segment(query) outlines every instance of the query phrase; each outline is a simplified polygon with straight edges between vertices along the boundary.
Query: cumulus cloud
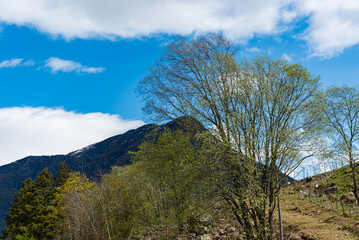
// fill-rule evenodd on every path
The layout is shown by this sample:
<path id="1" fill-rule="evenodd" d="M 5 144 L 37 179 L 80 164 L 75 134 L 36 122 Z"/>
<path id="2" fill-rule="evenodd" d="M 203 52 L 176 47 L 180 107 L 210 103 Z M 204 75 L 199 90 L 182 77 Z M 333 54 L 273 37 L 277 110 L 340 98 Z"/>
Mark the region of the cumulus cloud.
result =
<path id="1" fill-rule="evenodd" d="M 153 35 L 162 33 L 187 35 L 192 34 L 198 34 L 210 31 L 215 32 L 219 31 L 240 42 L 265 34 L 274 35 L 291 29 L 297 21 L 307 20 L 308 27 L 302 34 L 303 38 L 308 44 L 311 55 L 323 57 L 332 57 L 341 53 L 344 49 L 359 44 L 359 0 L 328 0 L 324 2 L 319 0 L 224 0 L 220 1 L 214 0 L 151 0 L 76 0 L 49 1 L 27 0 L 0 0 L 0 23 L 28 26 L 56 37 L 60 36 L 66 39 L 80 38 L 84 39 L 93 38 L 101 38 L 115 40 L 119 39 Z M 87 71 L 99 71 L 94 68 Z"/>
<path id="2" fill-rule="evenodd" d="M 308 43 L 311 48 L 312 55 L 329 58 L 342 53 L 344 49 L 359 44 L 359 1 L 355 0 L 343 0 L 339 1 L 335 0 L 326 0 L 325 2 L 318 0 L 307 0 L 305 1 L 298 1 L 298 5 L 297 11 L 301 14 L 309 16 L 309 26 L 304 34 L 304 38 Z"/>
<path id="3" fill-rule="evenodd" d="M 0 20 L 8 24 L 26 25 L 55 36 L 62 36 L 67 39 L 76 38 L 90 38 L 99 37 L 113 39 L 119 37 L 129 38 L 127 37 L 146 36 L 159 33 L 180 34 L 190 34 L 194 32 L 198 33 L 210 31 L 222 31 L 226 34 L 239 39 L 246 39 L 256 34 L 266 34 L 276 32 L 278 25 L 284 16 L 288 18 L 289 14 L 286 9 L 293 0 L 254 0 L 250 1 L 244 0 L 197 0 L 193 1 L 183 0 L 154 0 L 150 1 L 144 0 L 94 0 L 88 1 L 84 0 L 74 1 L 70 0 L 54 1 L 22 0 L 0 0 Z"/>
<path id="4" fill-rule="evenodd" d="M 69 60 L 64 60 L 59 58 L 53 57 L 52 57 L 45 61 L 46 63 L 44 67 L 49 68 L 52 73 L 56 73 L 60 71 L 63 72 L 71 72 L 82 73 L 86 73 L 90 74 L 103 72 L 106 69 L 102 67 L 90 67 L 84 66 L 80 63 Z"/>
<path id="5" fill-rule="evenodd" d="M 23 60 L 24 59 L 17 58 L 13 58 L 9 60 L 4 60 L 1 62 L 0 63 L 0 68 L 13 68 L 19 66 Z"/>
<path id="6" fill-rule="evenodd" d="M 102 140 L 108 137 L 126 132 L 127 130 L 137 128 L 145 123 L 141 121 L 122 120 L 120 116 L 101 113 L 92 113 L 82 114 L 74 112 L 69 112 L 59 108 L 48 108 L 40 107 L 36 108 L 30 107 L 15 107 L 11 108 L 0 108 L 0 150 L 1 154 L 0 159 L 0 166 L 30 155 L 42 155 L 65 154 Z"/>

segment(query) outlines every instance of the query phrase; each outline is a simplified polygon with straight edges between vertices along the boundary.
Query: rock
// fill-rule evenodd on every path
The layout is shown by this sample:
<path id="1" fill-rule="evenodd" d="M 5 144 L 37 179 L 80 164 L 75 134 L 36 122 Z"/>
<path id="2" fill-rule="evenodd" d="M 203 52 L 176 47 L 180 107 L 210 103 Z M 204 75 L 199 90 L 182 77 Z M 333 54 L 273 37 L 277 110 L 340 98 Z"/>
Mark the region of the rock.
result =
<path id="1" fill-rule="evenodd" d="M 335 186 L 331 187 L 329 187 L 323 190 L 323 194 L 329 195 L 337 192 L 338 190 L 339 192 L 339 187 Z"/>
<path id="2" fill-rule="evenodd" d="M 213 240 L 213 237 L 209 234 L 205 234 L 201 236 L 200 239 L 203 240 Z"/>
<path id="3" fill-rule="evenodd" d="M 348 192 L 347 195 L 350 196 L 355 196 L 353 192 Z"/>
<path id="4" fill-rule="evenodd" d="M 293 233 L 289 235 L 288 240 L 301 240 L 302 238 L 300 235 Z"/>
<path id="5" fill-rule="evenodd" d="M 356 201 L 356 199 L 354 195 L 354 193 L 350 192 L 345 194 L 344 194 L 340 197 L 340 201 L 341 200 L 348 203 L 352 203 Z"/>
<path id="6" fill-rule="evenodd" d="M 333 195 L 331 195 L 330 198 L 332 201 L 337 201 L 338 200 L 337 196 Z"/>

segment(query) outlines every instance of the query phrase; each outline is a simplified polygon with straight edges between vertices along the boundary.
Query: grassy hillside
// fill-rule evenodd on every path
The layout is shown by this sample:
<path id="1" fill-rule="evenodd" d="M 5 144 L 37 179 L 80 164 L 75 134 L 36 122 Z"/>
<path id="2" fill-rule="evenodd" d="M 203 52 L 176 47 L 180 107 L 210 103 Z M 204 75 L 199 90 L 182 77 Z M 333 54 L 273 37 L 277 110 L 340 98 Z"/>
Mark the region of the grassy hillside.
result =
<path id="1" fill-rule="evenodd" d="M 299 190 L 319 195 L 323 195 L 323 199 L 329 199 L 329 196 L 333 195 L 339 198 L 343 195 L 352 191 L 352 180 L 350 170 L 348 166 L 329 172 L 301 180 L 285 187 L 282 192 L 282 215 L 285 235 L 285 239 L 355 239 L 359 239 L 359 218 L 346 215 L 339 214 L 334 211 L 326 209 L 313 203 L 308 199 L 301 199 Z M 328 195 L 323 194 L 323 191 L 332 187 L 338 190 Z M 330 208 L 328 201 L 328 209 Z"/>

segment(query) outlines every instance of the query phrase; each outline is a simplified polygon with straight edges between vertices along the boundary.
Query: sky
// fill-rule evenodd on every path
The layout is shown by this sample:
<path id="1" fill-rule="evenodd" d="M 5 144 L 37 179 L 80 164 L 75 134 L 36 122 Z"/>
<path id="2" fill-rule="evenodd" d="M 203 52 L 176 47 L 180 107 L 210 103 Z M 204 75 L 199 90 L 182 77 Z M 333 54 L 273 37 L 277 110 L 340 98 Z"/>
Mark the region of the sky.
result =
<path id="1" fill-rule="evenodd" d="M 356 86 L 359 74 L 359 0 L 353 0 L 297 0 L 94 0 L 0 0 L 0 153 L 0 166 L 30 155 L 64 154 L 145 124 L 141 109 L 144 103 L 136 96 L 134 89 L 169 43 L 179 36 L 193 38 L 208 32 L 219 32 L 239 45 L 241 57 L 252 57 L 258 55 L 266 55 L 275 59 L 284 58 L 291 63 L 301 62 L 313 75 L 320 75 L 322 86 L 343 85 Z"/>

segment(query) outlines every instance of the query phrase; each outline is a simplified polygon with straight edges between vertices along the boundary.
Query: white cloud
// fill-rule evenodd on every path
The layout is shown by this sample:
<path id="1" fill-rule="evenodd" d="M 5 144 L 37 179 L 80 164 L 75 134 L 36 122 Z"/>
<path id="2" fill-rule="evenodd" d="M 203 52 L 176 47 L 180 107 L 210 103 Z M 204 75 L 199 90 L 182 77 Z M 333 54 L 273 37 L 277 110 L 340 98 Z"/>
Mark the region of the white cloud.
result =
<path id="1" fill-rule="evenodd" d="M 248 48 L 244 49 L 244 51 L 252 53 L 257 53 L 261 52 L 261 49 L 260 49 L 256 47 L 250 47 L 252 48 Z"/>
<path id="2" fill-rule="evenodd" d="M 269 34 L 277 31 L 277 27 L 284 16 L 288 18 L 287 8 L 293 0 L 254 0 L 250 1 L 246 0 L 196 0 L 192 1 L 186 0 L 79 0 L 44 1 L 32 0 L 0 0 L 0 20 L 8 24 L 24 25 L 34 27 L 40 31 L 56 36 L 62 36 L 67 39 L 76 38 L 102 38 L 115 39 L 119 37 L 129 38 L 127 37 L 146 36 L 159 33 L 180 34 L 190 34 L 194 32 L 198 33 L 210 31 L 222 31 L 226 34 L 239 39 L 247 39 L 256 34 Z"/>
<path id="3" fill-rule="evenodd" d="M 26 66 L 34 66 L 35 65 L 35 61 L 31 60 L 29 60 L 25 62 L 21 65 Z"/>
<path id="4" fill-rule="evenodd" d="M 342 53 L 344 49 L 359 44 L 359 0 L 328 0 L 324 1 L 318 0 L 310 0 L 300 1 L 298 0 L 297 10 L 299 14 L 309 16 L 309 21 L 308 19 L 309 26 L 304 35 L 304 38 L 308 43 L 311 49 L 312 55 L 329 58 Z"/>
<path id="5" fill-rule="evenodd" d="M 79 38 L 83 39 L 94 38 L 117 40 L 123 38 L 150 36 L 163 33 L 188 35 L 193 33 L 198 34 L 210 31 L 219 31 L 236 40 L 242 42 L 262 34 L 274 35 L 292 29 L 297 21 L 307 20 L 308 27 L 302 35 L 310 49 L 310 54 L 322 57 L 332 57 L 359 43 L 359 0 L 353 0 L 250 0 L 192 0 L 100 0 L 63 0 L 59 1 L 31 0 L 0 0 L 0 23 L 28 26 L 55 37 L 62 37 L 66 39 Z M 99 71 L 99 69 L 86 69 L 90 72 Z"/>
<path id="6" fill-rule="evenodd" d="M 0 63 L 0 68 L 13 68 L 19 66 L 23 60 L 24 59 L 17 58 L 13 58 L 9 60 L 4 60 L 1 62 Z"/>
<path id="7" fill-rule="evenodd" d="M 127 130 L 136 128 L 144 124 L 142 121 L 130 121 L 121 119 L 118 115 L 112 115 L 101 113 L 94 113 L 82 114 L 73 112 L 69 112 L 59 108 L 48 108 L 40 107 L 36 108 L 30 107 L 15 107 L 11 108 L 0 108 L 0 150 L 1 154 L 0 159 L 0 166 L 30 155 L 42 155 L 65 154 L 102 140 L 108 137 L 126 132 Z"/>
<path id="8" fill-rule="evenodd" d="M 69 60 L 64 60 L 59 58 L 53 57 L 52 57 L 45 61 L 46 63 L 45 68 L 49 68 L 50 69 L 52 73 L 56 73 L 60 71 L 65 72 L 88 73 L 89 74 L 103 72 L 105 69 L 102 67 L 88 67 L 84 66 L 80 63 Z"/>
<path id="9" fill-rule="evenodd" d="M 294 54 L 290 54 L 284 53 L 282 56 L 282 58 L 289 62 L 292 62 L 293 61 L 292 56 L 294 56 Z"/>
<path id="10" fill-rule="evenodd" d="M 21 66 L 34 66 L 35 64 L 36 63 L 32 60 L 29 60 L 24 62 L 24 59 L 22 58 L 14 58 L 7 60 L 2 60 L 4 61 L 0 62 L 0 69 L 3 68 L 13 68 Z"/>

